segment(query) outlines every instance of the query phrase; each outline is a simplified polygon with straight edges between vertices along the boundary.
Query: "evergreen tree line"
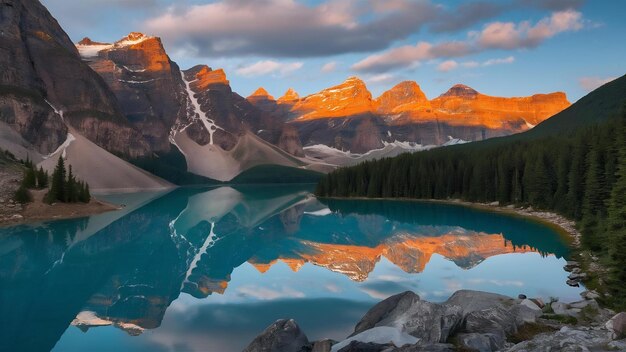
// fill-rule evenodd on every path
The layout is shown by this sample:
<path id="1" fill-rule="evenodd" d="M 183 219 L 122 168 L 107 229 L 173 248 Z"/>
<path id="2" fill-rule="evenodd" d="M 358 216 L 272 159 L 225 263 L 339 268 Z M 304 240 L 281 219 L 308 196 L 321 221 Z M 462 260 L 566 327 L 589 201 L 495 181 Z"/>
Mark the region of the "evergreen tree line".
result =
<path id="1" fill-rule="evenodd" d="M 73 173 L 72 167 L 70 164 L 68 169 L 66 169 L 63 157 L 59 157 L 57 164 L 51 178 L 49 191 L 46 195 L 44 201 L 50 204 L 56 202 L 74 203 L 79 202 L 87 203 L 90 201 L 91 197 L 88 184 L 84 182 L 77 180 Z"/>
<path id="2" fill-rule="evenodd" d="M 44 189 L 48 187 L 49 174 L 40 167 L 38 170 L 28 156 L 25 162 L 23 161 L 25 167 L 24 174 L 20 187 L 16 190 L 14 198 L 17 202 L 24 203 L 32 201 L 32 198 L 28 190 L 31 189 Z"/>
<path id="3" fill-rule="evenodd" d="M 578 129 L 572 134 L 530 141 L 521 140 L 509 141 L 505 139 L 410 154 L 363 163 L 353 167 L 339 169 L 323 177 L 316 188 L 316 195 L 326 197 L 414 198 L 425 199 L 460 199 L 472 202 L 490 202 L 497 201 L 501 204 L 530 205 L 536 208 L 554 211 L 577 221 L 582 234 L 582 245 L 606 258 L 612 273 L 610 286 L 618 305 L 626 306 L 626 106 L 620 117 L 597 125 Z"/>
<path id="4" fill-rule="evenodd" d="M 41 166 L 38 170 L 28 157 L 24 163 L 25 168 L 24 177 L 19 188 L 15 192 L 14 198 L 17 202 L 24 203 L 32 202 L 32 197 L 28 190 L 31 189 L 44 189 L 49 187 L 49 192 L 44 196 L 44 201 L 49 204 L 56 202 L 73 203 L 79 202 L 88 203 L 91 199 L 88 183 L 77 180 L 70 165 L 68 170 L 66 170 L 64 158 L 59 157 L 56 167 L 51 177 Z"/>

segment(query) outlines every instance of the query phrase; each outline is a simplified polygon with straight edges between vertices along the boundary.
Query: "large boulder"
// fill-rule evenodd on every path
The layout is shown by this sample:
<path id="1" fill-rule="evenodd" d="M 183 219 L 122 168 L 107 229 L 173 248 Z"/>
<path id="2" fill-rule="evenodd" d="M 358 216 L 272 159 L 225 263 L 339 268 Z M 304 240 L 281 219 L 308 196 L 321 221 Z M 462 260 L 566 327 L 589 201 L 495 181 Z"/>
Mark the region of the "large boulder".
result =
<path id="1" fill-rule="evenodd" d="M 617 314 L 607 322 L 605 326 L 609 331 L 611 339 L 617 339 L 621 338 L 626 337 L 626 312 L 622 312 Z"/>
<path id="2" fill-rule="evenodd" d="M 514 304 L 515 301 L 511 298 L 503 295 L 479 291 L 467 290 L 459 290 L 454 293 L 446 302 L 447 305 L 454 305 L 462 307 L 464 316 L 472 312 L 495 307 L 495 306 L 504 307 L 509 307 Z"/>
<path id="3" fill-rule="evenodd" d="M 527 341 L 522 342 L 508 349 L 507 352 L 518 352 L 569 351 L 601 351 L 605 349 L 610 341 L 605 331 L 601 330 L 571 328 L 566 326 L 556 333 L 544 333 L 537 335 L 532 339 Z"/>
<path id="4" fill-rule="evenodd" d="M 492 334 L 466 333 L 462 334 L 457 334 L 456 339 L 458 344 L 470 350 L 481 352 L 490 352 L 500 350 L 504 344 L 501 339 L 501 336 Z"/>
<path id="5" fill-rule="evenodd" d="M 243 352 L 304 352 L 310 350 L 309 342 L 307 337 L 300 329 L 297 323 L 292 319 L 289 320 L 281 319 L 269 326 L 246 347 Z"/>
<path id="6" fill-rule="evenodd" d="M 400 328 L 385 326 L 379 326 L 367 330 L 350 337 L 347 339 L 336 344 L 332 348 L 333 352 L 341 351 L 352 343 L 356 341 L 364 343 L 372 343 L 380 345 L 386 345 L 391 343 L 393 346 L 400 347 L 400 346 L 416 344 L 419 340 L 419 339 L 404 332 Z"/>
<path id="7" fill-rule="evenodd" d="M 442 305 L 420 300 L 419 296 L 412 292 L 405 292 L 386 299 L 375 306 L 366 314 L 356 326 L 355 335 L 370 328 L 385 326 L 398 328 L 424 342 L 445 342 L 450 335 L 460 326 L 463 317 L 461 308 L 457 306 L 444 304 Z"/>

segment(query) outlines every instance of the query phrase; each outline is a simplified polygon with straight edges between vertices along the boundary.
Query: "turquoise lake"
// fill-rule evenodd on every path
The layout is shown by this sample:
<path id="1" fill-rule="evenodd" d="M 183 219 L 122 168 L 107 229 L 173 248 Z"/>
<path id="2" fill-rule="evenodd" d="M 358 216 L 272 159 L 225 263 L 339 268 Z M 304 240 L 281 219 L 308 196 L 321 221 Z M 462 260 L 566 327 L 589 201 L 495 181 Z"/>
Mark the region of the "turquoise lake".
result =
<path id="1" fill-rule="evenodd" d="M 583 288 L 568 287 L 563 266 L 569 253 L 567 240 L 551 228 L 531 220 L 454 205 L 423 202 L 365 200 L 318 200 L 312 195 L 313 185 L 293 186 L 253 186 L 209 188 L 181 188 L 170 192 L 104 196 L 108 201 L 126 206 L 122 210 L 84 218 L 0 229 L 0 351 L 241 351 L 252 339 L 278 318 L 295 318 L 310 340 L 325 338 L 342 339 L 349 335 L 362 315 L 378 301 L 410 289 L 429 301 L 443 301 L 458 289 L 484 290 L 514 296 L 522 293 L 534 297 L 558 297 L 563 301 L 577 300 Z"/>

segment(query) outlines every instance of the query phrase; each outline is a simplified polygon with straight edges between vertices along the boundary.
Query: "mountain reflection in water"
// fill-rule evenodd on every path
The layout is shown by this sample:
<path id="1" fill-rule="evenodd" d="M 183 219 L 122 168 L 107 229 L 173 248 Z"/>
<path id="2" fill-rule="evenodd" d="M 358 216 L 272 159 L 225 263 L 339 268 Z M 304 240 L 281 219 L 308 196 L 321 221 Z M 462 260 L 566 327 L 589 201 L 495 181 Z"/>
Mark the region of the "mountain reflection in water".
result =
<path id="1" fill-rule="evenodd" d="M 84 331 L 95 326 L 115 326 L 134 336 L 159 327 L 169 306 L 183 292 L 197 298 L 226 293 L 234 271 L 247 262 L 263 274 L 280 261 L 297 273 L 308 263 L 346 276 L 356 284 L 366 281 L 370 290 L 381 282 L 368 282 L 368 277 L 382 261 L 388 261 L 406 273 L 423 273 L 434 254 L 441 256 L 463 269 L 474 268 L 489 257 L 511 253 L 533 253 L 560 258 L 567 255 L 567 247 L 561 238 L 545 226 L 524 220 L 457 206 L 429 203 L 393 201 L 333 200 L 318 201 L 310 194 L 311 186 L 258 187 L 184 188 L 165 194 L 146 193 L 129 196 L 111 196 L 109 200 L 127 204 L 124 210 L 76 220 L 65 220 L 36 225 L 26 225 L 0 230 L 0 350 L 23 351 L 51 350 L 69 326 L 74 325 Z M 396 287 L 392 281 L 385 288 L 391 294 Z M 355 304 L 365 310 L 355 300 L 346 302 L 345 307 Z"/>

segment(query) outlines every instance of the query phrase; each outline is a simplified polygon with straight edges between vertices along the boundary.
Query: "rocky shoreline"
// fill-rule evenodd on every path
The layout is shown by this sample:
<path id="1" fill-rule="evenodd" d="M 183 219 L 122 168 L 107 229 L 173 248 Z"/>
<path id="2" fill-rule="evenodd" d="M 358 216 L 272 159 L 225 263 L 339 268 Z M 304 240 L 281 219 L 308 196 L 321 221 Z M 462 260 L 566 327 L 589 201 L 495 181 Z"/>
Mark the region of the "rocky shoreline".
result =
<path id="1" fill-rule="evenodd" d="M 390 297 L 373 306 L 356 325 L 353 333 L 342 341 L 320 340 L 311 342 L 293 319 L 282 319 L 275 322 L 259 335 L 245 348 L 243 352 L 357 352 L 472 351 L 488 352 L 493 351 L 527 352 L 538 351 L 626 351 L 626 312 L 619 313 L 600 307 L 595 299 L 587 297 L 580 301 L 567 304 L 554 300 L 545 304 L 540 298 L 530 299 L 521 293 L 517 299 L 497 294 L 478 291 L 459 290 L 443 303 L 433 303 L 423 300 L 415 293 L 408 291 Z"/>

